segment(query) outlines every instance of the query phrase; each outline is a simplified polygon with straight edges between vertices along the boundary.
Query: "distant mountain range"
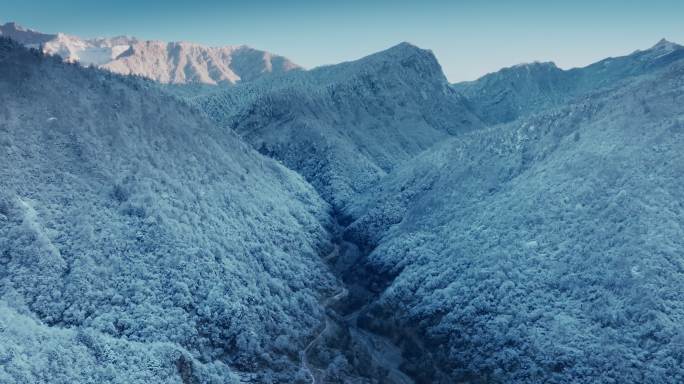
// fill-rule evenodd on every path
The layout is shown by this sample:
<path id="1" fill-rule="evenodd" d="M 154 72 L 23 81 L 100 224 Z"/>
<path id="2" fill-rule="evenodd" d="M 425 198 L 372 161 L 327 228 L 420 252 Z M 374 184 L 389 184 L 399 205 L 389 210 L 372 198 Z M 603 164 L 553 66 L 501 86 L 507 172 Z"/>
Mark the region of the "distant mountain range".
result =
<path id="1" fill-rule="evenodd" d="M 231 85 L 301 68 L 284 57 L 246 46 L 207 47 L 189 42 L 170 42 L 141 40 L 134 37 L 122 36 L 110 38 L 91 38 L 87 39 L 62 33 L 48 34 L 25 28 L 12 22 L 0 26 L 0 36 L 9 37 L 28 47 L 40 49 L 47 54 L 60 56 L 66 61 L 79 63 L 85 66 L 93 65 L 116 73 L 140 75 L 165 84 L 192 84 Z"/>

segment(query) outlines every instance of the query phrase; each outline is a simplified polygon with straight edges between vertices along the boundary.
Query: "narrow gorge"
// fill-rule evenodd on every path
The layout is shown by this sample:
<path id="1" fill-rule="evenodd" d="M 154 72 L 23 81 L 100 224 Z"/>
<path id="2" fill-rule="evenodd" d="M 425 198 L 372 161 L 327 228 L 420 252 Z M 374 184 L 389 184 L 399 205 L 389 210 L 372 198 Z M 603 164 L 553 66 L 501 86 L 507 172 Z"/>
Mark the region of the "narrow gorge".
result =
<path id="1" fill-rule="evenodd" d="M 348 221 L 335 214 L 336 225 L 333 230 L 332 250 L 322 257 L 342 286 L 339 291 L 323 300 L 321 304 L 325 309 L 325 320 L 323 325 L 318 328 L 313 338 L 300 354 L 303 368 L 313 384 L 326 383 L 387 383 L 408 384 L 416 382 L 401 369 L 405 362 L 403 347 L 407 345 L 406 340 L 401 340 L 406 333 L 383 327 L 380 319 L 372 320 L 368 311 L 375 299 L 390 282 L 379 279 L 377 275 L 368 269 L 365 258 L 370 251 L 344 237 L 344 228 L 342 224 Z M 417 345 L 413 344 L 414 353 L 423 353 L 417 349 Z M 363 325 L 374 323 L 374 330 Z"/>

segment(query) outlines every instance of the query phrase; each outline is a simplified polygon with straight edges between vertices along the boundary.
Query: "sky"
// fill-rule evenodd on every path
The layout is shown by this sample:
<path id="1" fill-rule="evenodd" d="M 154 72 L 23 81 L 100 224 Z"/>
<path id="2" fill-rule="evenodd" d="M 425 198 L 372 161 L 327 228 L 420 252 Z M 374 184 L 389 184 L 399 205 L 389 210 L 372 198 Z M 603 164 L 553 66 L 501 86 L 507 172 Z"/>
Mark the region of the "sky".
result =
<path id="1" fill-rule="evenodd" d="M 530 61 L 552 61 L 562 68 L 583 66 L 607 57 L 623 55 L 652 46 L 662 37 L 684 44 L 684 0 L 657 0 L 643 1 L 621 0 L 569 0 L 565 1 L 513 0 L 506 1 L 436 0 L 409 1 L 401 0 L 341 0 L 337 1 L 283 0 L 222 1 L 218 0 L 118 0 L 0 0 L 0 22 L 15 21 L 21 25 L 48 33 L 62 32 L 83 37 L 130 35 L 145 39 L 190 41 L 214 46 L 243 44 L 280 54 L 307 68 L 356 59 L 406 41 L 434 52 L 449 80 L 453 82 L 471 80 L 504 67 Z"/>

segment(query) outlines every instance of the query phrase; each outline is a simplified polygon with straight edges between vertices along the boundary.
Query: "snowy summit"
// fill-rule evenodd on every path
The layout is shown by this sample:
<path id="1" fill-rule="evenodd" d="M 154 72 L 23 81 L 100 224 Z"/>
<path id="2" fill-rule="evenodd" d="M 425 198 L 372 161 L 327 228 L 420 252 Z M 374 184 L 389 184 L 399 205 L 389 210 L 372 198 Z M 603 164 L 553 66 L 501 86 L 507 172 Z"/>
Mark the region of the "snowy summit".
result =
<path id="1" fill-rule="evenodd" d="M 86 39 L 61 33 L 54 34 L 46 34 L 22 27 L 13 22 L 0 25 L 0 35 L 9 37 L 31 48 L 38 48 L 49 55 L 59 55 L 66 61 L 79 63 L 84 66 L 93 65 L 116 73 L 140 75 L 165 84 L 190 84 L 231 85 L 241 81 L 249 81 L 262 77 L 297 69 L 300 67 L 284 57 L 245 46 L 210 47 L 184 42 L 169 42 L 140 40 L 134 37 L 92 38 Z"/>

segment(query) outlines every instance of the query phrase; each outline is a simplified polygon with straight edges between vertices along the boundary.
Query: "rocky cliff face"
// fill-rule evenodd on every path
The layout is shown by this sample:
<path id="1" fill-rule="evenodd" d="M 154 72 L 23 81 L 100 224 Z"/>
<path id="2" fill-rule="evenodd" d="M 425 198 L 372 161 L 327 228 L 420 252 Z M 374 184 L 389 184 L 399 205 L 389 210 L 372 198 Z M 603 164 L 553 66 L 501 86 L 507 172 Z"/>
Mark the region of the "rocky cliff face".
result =
<path id="1" fill-rule="evenodd" d="M 149 78 L 165 84 L 228 84 L 232 85 L 239 82 L 252 81 L 263 76 L 282 73 L 300 68 L 286 58 L 245 46 L 229 47 L 206 47 L 196 44 L 184 42 L 175 42 L 146 41 L 132 43 L 128 48 L 113 60 L 102 64 L 102 68 L 110 70 L 115 73 L 134 74 Z"/>
<path id="2" fill-rule="evenodd" d="M 186 42 L 143 41 L 133 37 L 122 36 L 111 38 L 98 38 L 86 39 L 61 33 L 50 35 L 23 28 L 14 23 L 7 23 L 0 27 L 1 34 L 32 48 L 39 48 L 49 55 L 58 55 L 68 62 L 77 62 L 85 66 L 93 65 L 116 73 L 139 75 L 166 84 L 190 84 L 231 85 L 301 68 L 288 59 L 274 54 L 245 46 L 209 47 Z"/>

